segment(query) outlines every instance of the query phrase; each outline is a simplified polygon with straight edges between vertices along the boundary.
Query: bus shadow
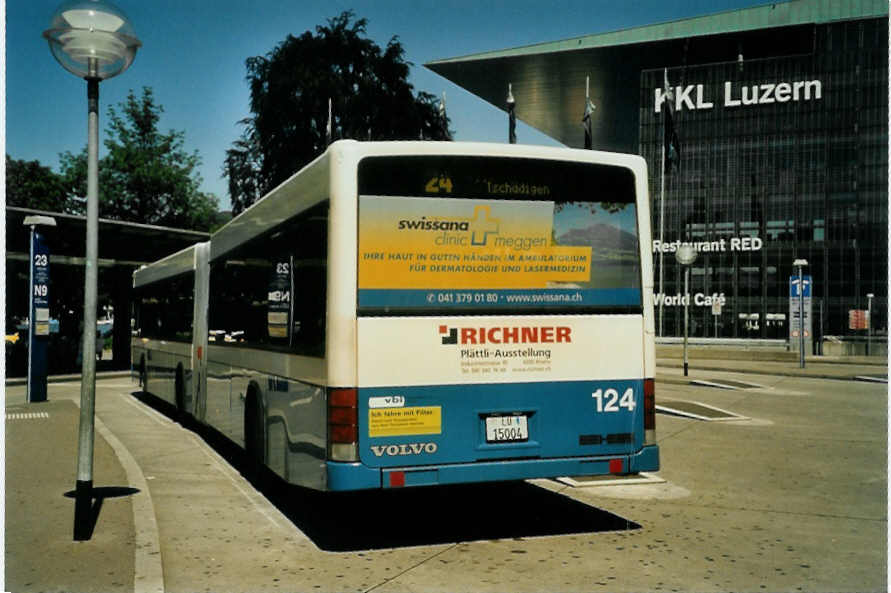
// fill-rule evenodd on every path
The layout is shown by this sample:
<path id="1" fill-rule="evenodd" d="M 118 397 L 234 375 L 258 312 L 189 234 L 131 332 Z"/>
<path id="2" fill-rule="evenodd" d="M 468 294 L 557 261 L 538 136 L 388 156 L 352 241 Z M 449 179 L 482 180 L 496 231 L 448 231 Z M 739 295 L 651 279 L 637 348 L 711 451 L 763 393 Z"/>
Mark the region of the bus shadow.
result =
<path id="1" fill-rule="evenodd" d="M 636 530 L 640 525 L 622 517 L 527 482 L 504 482 L 348 492 L 320 492 L 288 484 L 268 469 L 252 470 L 243 450 L 214 429 L 178 418 L 174 407 L 156 397 L 135 391 L 132 396 L 195 432 L 243 476 L 321 550 L 332 552 L 344 552 L 435 545 L 449 543 Z"/>
<path id="2" fill-rule="evenodd" d="M 526 482 L 488 483 L 345 493 L 322 493 L 288 485 L 277 478 L 261 490 L 273 504 L 322 550 L 333 552 L 347 552 L 477 541 L 620 531 L 639 529 L 640 525 L 608 512 L 585 504 Z"/>

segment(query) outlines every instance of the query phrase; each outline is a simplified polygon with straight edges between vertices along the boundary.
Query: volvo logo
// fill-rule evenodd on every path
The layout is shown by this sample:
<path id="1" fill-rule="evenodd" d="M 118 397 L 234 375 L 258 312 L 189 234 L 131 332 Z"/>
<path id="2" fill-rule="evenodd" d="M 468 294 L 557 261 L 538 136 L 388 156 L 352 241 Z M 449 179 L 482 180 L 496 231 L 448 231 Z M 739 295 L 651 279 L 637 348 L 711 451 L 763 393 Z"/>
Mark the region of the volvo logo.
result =
<path id="1" fill-rule="evenodd" d="M 396 445 L 372 445 L 370 448 L 376 457 L 389 456 L 397 456 L 418 455 L 422 453 L 432 454 L 437 452 L 438 448 L 438 444 L 431 442 L 425 443 L 411 443 Z"/>

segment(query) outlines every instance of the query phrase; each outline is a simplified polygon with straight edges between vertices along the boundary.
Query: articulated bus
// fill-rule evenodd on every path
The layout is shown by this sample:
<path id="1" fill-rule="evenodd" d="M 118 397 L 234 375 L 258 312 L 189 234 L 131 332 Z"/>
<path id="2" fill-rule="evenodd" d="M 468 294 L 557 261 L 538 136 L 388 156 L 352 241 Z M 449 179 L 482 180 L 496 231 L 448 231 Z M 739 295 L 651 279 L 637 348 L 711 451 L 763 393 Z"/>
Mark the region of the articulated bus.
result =
<path id="1" fill-rule="evenodd" d="M 659 452 L 655 437 L 655 363 L 650 216 L 645 161 L 638 156 L 559 148 L 456 142 L 355 142 L 335 141 L 326 152 L 212 235 L 209 239 L 134 272 L 136 311 L 132 355 L 142 388 L 243 447 L 250 462 L 266 466 L 290 483 L 320 490 L 338 491 L 601 474 L 624 474 L 658 470 Z"/>

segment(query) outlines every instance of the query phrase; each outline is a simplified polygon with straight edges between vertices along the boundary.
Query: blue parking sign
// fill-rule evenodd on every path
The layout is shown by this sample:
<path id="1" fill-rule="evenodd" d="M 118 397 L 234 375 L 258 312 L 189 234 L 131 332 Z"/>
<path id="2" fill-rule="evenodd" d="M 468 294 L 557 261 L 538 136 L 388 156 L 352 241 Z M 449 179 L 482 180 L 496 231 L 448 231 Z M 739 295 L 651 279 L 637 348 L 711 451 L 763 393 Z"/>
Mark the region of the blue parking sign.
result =
<path id="1" fill-rule="evenodd" d="M 796 274 L 792 276 L 790 276 L 789 285 L 790 292 L 789 293 L 790 298 L 797 298 L 803 295 L 799 295 L 799 278 Z M 812 281 L 811 276 L 805 274 L 802 279 L 804 287 L 803 298 L 808 298 L 812 295 L 811 289 Z"/>

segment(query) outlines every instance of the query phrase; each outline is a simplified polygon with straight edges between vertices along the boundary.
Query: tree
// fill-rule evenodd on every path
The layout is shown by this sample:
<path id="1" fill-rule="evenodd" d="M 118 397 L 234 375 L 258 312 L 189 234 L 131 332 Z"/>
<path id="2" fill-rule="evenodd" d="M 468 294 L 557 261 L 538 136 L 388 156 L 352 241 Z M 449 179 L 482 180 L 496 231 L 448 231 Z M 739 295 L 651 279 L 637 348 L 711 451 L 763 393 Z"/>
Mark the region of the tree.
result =
<path id="1" fill-rule="evenodd" d="M 243 134 L 227 152 L 224 168 L 234 212 L 240 212 L 324 151 L 327 145 L 328 105 L 332 101 L 331 137 L 361 140 L 450 139 L 447 116 L 440 115 L 436 98 L 429 93 L 417 92 L 407 81 L 410 63 L 405 61 L 403 47 L 395 35 L 383 49 L 366 37 L 367 19 L 355 19 L 354 12 L 346 11 L 316 29 L 315 35 L 308 30 L 298 37 L 290 35 L 265 56 L 246 59 L 247 79 L 251 93 L 250 109 L 253 115 L 239 122 L 244 126 Z"/>
<path id="2" fill-rule="evenodd" d="M 184 132 L 172 130 L 165 134 L 158 131 L 158 126 L 163 107 L 155 104 L 152 90 L 144 86 L 141 98 L 137 98 L 131 89 L 126 100 L 119 104 L 119 110 L 110 105 L 108 109 L 109 122 L 104 143 L 108 153 L 99 163 L 99 215 L 105 218 L 181 228 L 209 230 L 215 219 L 217 201 L 215 196 L 199 191 L 201 178 L 195 170 L 201 162 L 197 152 L 189 153 L 184 150 Z M 81 196 L 86 195 L 87 149 L 77 155 L 67 152 L 60 156 L 62 173 L 69 187 L 73 187 Z"/>
<path id="3" fill-rule="evenodd" d="M 12 159 L 7 153 L 6 158 L 6 205 L 56 212 L 73 212 L 76 208 L 75 202 L 71 201 L 65 186 L 64 179 L 49 168 L 41 165 L 38 161 L 26 161 Z"/>

